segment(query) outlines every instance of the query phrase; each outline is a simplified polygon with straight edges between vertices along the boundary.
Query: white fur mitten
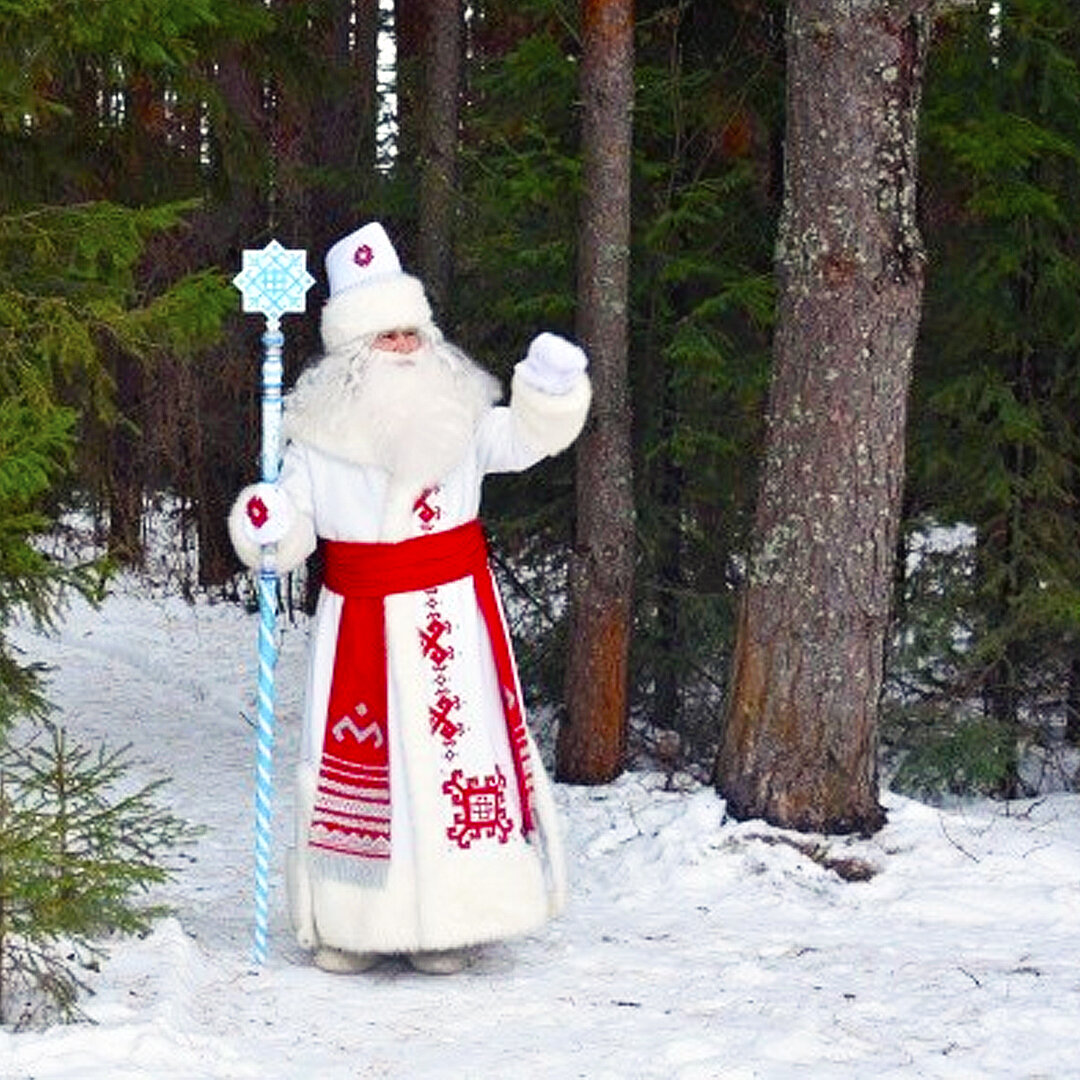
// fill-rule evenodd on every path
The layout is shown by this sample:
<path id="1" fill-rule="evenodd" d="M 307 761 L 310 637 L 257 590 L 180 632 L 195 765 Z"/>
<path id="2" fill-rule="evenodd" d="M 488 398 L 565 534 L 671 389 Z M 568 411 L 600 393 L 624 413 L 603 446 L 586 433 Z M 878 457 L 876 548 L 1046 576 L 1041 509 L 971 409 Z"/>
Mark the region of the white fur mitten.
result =
<path id="1" fill-rule="evenodd" d="M 536 390 L 553 395 L 567 394 L 575 385 L 588 366 L 586 355 L 581 348 L 564 338 L 545 331 L 534 338 L 529 347 L 525 359 L 518 363 L 515 370 L 522 379 Z"/>
<path id="2" fill-rule="evenodd" d="M 239 524 L 245 538 L 249 543 L 259 546 L 280 542 L 292 525 L 292 509 L 288 498 L 275 485 L 262 482 L 248 486 L 243 490 L 237 500 L 237 505 L 242 508 Z"/>
<path id="3" fill-rule="evenodd" d="M 257 483 L 245 487 L 234 502 L 228 518 L 229 535 L 238 556 L 249 568 L 258 568 L 262 560 L 262 548 L 269 544 L 277 544 L 277 568 L 282 574 L 295 568 L 314 549 L 314 534 L 309 520 L 296 513 L 288 496 L 276 485 L 265 483 Z"/>

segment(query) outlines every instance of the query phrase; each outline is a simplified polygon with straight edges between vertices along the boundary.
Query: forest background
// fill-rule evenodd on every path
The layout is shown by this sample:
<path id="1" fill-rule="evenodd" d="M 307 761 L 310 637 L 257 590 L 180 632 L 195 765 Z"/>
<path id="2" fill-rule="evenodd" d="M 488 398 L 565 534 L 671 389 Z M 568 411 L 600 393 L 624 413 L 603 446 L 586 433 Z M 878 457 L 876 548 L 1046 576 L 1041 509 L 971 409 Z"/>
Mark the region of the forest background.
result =
<path id="1" fill-rule="evenodd" d="M 223 529 L 231 498 L 257 473 L 259 339 L 230 282 L 243 250 L 277 240 L 309 251 L 315 273 L 330 242 L 370 218 L 385 221 L 408 267 L 425 277 L 445 333 L 504 379 L 538 329 L 574 334 L 582 168 L 579 6 L 569 0 L 482 0 L 463 7 L 431 0 L 99 0 L 1 0 L 0 78 L 0 617 L 22 608 L 51 619 L 58 587 L 99 588 L 99 569 L 46 558 L 31 540 L 77 510 L 93 517 L 109 565 L 137 564 L 164 514 L 182 539 L 175 588 L 251 602 Z M 1065 0 L 972 3 L 935 23 L 921 105 L 919 219 L 928 255 L 924 308 L 909 409 L 907 470 L 880 730 L 883 772 L 895 788 L 925 797 L 976 792 L 1010 796 L 1047 786 L 1074 786 L 1069 748 L 1080 744 L 1080 448 L 1075 420 L 1080 392 L 1080 205 L 1080 13 Z M 635 535 L 627 763 L 642 759 L 707 780 L 717 753 L 761 459 L 776 296 L 773 262 L 784 174 L 785 5 L 778 0 L 642 1 L 635 8 L 628 358 Z M 566 455 L 526 475 L 490 481 L 485 505 L 534 715 L 558 721 L 567 651 L 566 566 L 574 519 L 574 456 Z M 34 678 L 6 648 L 0 655 L 0 722 L 42 706 Z M 287 321 L 286 383 L 317 353 L 322 281 L 309 295 L 308 315 Z M 437 65 L 448 10 L 460 34 L 451 127 Z M 304 606 L 317 566 L 283 589 L 286 605 Z"/>

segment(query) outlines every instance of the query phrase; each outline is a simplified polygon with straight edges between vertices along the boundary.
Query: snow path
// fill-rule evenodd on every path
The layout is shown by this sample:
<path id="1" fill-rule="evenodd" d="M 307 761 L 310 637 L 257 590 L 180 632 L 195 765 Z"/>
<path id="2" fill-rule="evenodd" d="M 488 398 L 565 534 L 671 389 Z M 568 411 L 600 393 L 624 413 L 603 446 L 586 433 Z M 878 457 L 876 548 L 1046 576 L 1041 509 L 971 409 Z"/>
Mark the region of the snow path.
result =
<path id="1" fill-rule="evenodd" d="M 270 959 L 260 971 L 251 966 L 252 783 L 255 618 L 227 605 L 195 605 L 119 592 L 97 613 L 76 602 L 56 637 L 14 632 L 29 658 L 56 665 L 49 690 L 70 730 L 85 741 L 131 742 L 142 777 L 170 774 L 167 800 L 179 815 L 209 828 L 167 894 L 177 911 L 146 939 L 114 942 L 87 1006 L 96 1023 L 0 1037 L 0 1080 L 367 1080 L 373 1078 L 492 1080 L 730 1080 L 1077 1077 L 1080 1067 L 1080 797 L 1065 794 L 1010 808 L 981 803 L 946 812 L 887 795 L 890 823 L 872 840 L 818 839 L 830 855 L 860 858 L 880 871 L 867 883 L 846 883 L 785 840 L 805 841 L 755 823 L 724 823 L 722 802 L 711 791 L 665 792 L 653 777 L 632 774 L 604 789 L 559 788 L 571 859 L 572 897 L 567 915 L 536 935 L 485 949 L 466 975 L 442 979 L 417 975 L 392 959 L 365 976 L 335 977 L 314 970 L 291 941 L 283 908 L 280 860 L 289 818 L 305 646 L 303 627 L 286 627 L 279 673 L 278 786 Z"/>

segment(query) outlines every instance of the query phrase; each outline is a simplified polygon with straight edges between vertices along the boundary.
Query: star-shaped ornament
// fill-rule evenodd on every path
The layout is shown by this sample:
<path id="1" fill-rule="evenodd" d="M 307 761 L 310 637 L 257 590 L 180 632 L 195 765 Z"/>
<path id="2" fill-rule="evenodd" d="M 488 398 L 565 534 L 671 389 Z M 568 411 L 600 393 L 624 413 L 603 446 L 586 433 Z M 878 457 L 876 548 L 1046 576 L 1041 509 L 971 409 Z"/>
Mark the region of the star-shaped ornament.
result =
<path id="1" fill-rule="evenodd" d="M 305 269 L 306 255 L 304 250 L 288 250 L 274 239 L 263 250 L 244 250 L 242 254 L 242 270 L 233 279 L 233 283 L 242 295 L 244 312 L 264 314 L 269 320 L 278 320 L 283 314 L 304 312 L 306 304 L 306 292 L 316 281 Z"/>

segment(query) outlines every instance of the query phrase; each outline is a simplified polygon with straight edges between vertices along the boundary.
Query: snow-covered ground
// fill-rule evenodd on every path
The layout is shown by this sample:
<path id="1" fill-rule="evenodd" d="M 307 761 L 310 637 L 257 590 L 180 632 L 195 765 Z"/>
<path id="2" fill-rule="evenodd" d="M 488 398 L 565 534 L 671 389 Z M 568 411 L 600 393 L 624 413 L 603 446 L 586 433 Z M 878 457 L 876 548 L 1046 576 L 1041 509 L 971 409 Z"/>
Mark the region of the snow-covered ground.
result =
<path id="1" fill-rule="evenodd" d="M 725 822 L 723 804 L 710 789 L 667 793 L 658 779 L 637 773 L 605 789 L 559 789 L 571 856 L 572 896 L 566 916 L 530 938 L 486 948 L 466 974 L 445 978 L 418 975 L 392 959 L 369 974 L 344 977 L 320 973 L 291 942 L 283 907 L 279 858 L 289 815 L 305 641 L 303 626 L 286 627 L 279 673 L 280 719 L 271 955 L 260 970 L 251 964 L 252 731 L 255 619 L 230 606 L 145 598 L 121 586 L 98 612 L 77 603 L 55 638 L 16 632 L 27 657 L 55 665 L 50 694 L 68 728 L 85 741 L 131 742 L 145 779 L 169 773 L 168 801 L 179 815 L 209 828 L 167 896 L 177 911 L 145 939 L 116 941 L 85 1005 L 95 1023 L 0 1036 L 1 1080 L 398 1080 L 637 1080 L 732 1080 L 746 1078 L 1065 1078 L 1080 1074 L 1080 797 L 1064 794 L 1012 806 L 974 803 L 943 811 L 887 794 L 889 825 L 871 840 L 796 837 L 756 823 Z M 848 882 L 824 863 L 845 858 L 876 871 L 869 881 Z"/>

